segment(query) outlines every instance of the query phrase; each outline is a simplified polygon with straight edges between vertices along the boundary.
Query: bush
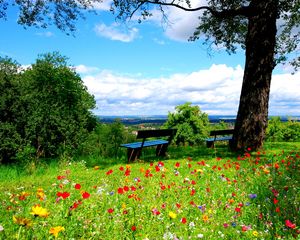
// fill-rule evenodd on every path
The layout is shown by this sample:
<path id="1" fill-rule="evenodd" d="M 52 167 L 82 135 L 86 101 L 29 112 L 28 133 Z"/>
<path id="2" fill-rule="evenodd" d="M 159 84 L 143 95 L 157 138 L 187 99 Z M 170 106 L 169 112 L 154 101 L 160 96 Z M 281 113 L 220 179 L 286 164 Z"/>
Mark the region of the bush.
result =
<path id="1" fill-rule="evenodd" d="M 174 138 L 175 143 L 178 145 L 193 145 L 202 143 L 208 135 L 209 129 L 209 121 L 207 113 L 202 113 L 199 106 L 192 106 L 191 103 L 185 103 L 185 104 L 177 106 L 174 113 L 169 113 L 167 121 L 164 125 L 165 128 L 176 128 L 177 132 Z"/>
<path id="2" fill-rule="evenodd" d="M 268 127 L 266 133 L 266 139 L 267 141 L 278 142 L 296 142 L 300 141 L 300 123 L 298 122 L 293 121 L 290 119 L 286 122 L 282 122 L 280 117 L 274 117 L 269 120 L 269 122 Z"/>
<path id="3" fill-rule="evenodd" d="M 104 124 L 98 123 L 94 131 L 91 133 L 86 141 L 82 143 L 81 148 L 79 155 L 88 155 L 106 157 L 110 158 L 111 157 L 120 157 L 124 154 L 120 152 L 120 144 L 132 141 L 136 137 L 126 131 L 125 126 L 117 119 L 111 124 Z"/>

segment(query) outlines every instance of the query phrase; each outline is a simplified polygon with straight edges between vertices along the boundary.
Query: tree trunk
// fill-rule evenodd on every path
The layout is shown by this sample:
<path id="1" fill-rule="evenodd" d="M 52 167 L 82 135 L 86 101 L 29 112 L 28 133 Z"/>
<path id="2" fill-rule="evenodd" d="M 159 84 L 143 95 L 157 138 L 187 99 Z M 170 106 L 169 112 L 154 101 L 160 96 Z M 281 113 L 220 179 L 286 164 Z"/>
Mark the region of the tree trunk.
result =
<path id="1" fill-rule="evenodd" d="M 252 150 L 256 150 L 262 147 L 268 122 L 268 106 L 272 71 L 275 65 L 274 58 L 276 39 L 276 22 L 278 10 L 278 0 L 253 0 L 250 5 L 252 8 L 255 14 L 248 19 L 248 29 L 246 41 L 246 58 L 244 74 L 239 107 L 235 127 L 235 131 L 231 147 L 234 150 L 241 150 L 247 148 L 251 148 Z"/>

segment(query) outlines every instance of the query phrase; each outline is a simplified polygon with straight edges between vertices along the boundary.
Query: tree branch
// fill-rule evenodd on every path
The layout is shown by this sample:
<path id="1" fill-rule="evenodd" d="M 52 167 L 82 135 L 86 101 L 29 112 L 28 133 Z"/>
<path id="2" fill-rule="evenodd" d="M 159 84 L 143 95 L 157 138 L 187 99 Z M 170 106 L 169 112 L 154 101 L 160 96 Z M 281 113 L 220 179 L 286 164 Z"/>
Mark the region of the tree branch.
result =
<path id="1" fill-rule="evenodd" d="M 145 1 L 141 1 L 139 5 L 135 8 L 130 17 L 134 16 L 133 15 L 142 5 L 147 3 L 152 4 L 164 6 L 170 6 L 178 8 L 183 10 L 193 12 L 191 11 L 207 10 L 213 15 L 216 17 L 221 18 L 229 18 L 237 16 L 243 16 L 248 17 L 253 16 L 254 12 L 252 8 L 248 6 L 241 6 L 240 8 L 234 9 L 227 9 L 220 11 L 215 10 L 212 8 L 208 6 L 202 6 L 194 8 L 190 8 L 182 6 L 174 2 L 176 1 L 174 0 L 170 2 L 164 2 L 157 0 L 143 0 Z"/>

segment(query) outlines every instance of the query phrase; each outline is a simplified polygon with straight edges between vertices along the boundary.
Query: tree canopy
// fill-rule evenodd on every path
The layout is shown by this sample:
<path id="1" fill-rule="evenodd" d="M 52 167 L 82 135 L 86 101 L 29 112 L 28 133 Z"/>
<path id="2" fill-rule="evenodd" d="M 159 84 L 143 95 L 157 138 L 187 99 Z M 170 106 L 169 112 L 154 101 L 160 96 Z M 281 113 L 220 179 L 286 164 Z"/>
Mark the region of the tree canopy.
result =
<path id="1" fill-rule="evenodd" d="M 3 91 L 0 98 L 0 113 L 1 118 L 0 127 L 0 145 L 1 157 L 3 161 L 7 161 L 17 156 L 17 154 L 22 152 L 28 147 L 32 149 L 36 157 L 43 156 L 56 156 L 64 152 L 70 152 L 74 151 L 81 141 L 85 139 L 87 133 L 94 128 L 96 121 L 90 110 L 94 108 L 95 104 L 94 98 L 89 94 L 80 77 L 67 64 L 66 58 L 57 53 L 46 54 L 41 55 L 31 67 L 22 71 L 19 65 L 10 59 L 6 58 L 0 58 L 0 85 Z"/>
<path id="2" fill-rule="evenodd" d="M 177 130 L 175 137 L 174 135 L 174 140 L 177 145 L 186 145 L 186 144 L 190 145 L 201 144 L 208 135 L 208 131 L 209 121 L 207 114 L 201 112 L 200 107 L 196 105 L 192 107 L 191 103 L 186 103 L 175 107 L 175 113 L 169 112 L 167 120 L 163 127 L 170 128 L 176 128 Z"/>

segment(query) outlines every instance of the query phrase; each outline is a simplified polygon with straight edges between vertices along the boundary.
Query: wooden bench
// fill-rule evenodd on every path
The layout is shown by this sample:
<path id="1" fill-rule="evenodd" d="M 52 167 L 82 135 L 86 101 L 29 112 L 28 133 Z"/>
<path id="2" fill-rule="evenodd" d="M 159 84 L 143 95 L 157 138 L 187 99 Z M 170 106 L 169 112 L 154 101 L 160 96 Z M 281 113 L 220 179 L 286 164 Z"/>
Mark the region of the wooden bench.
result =
<path id="1" fill-rule="evenodd" d="M 232 142 L 232 136 L 234 132 L 234 129 L 227 129 L 223 130 L 214 130 L 210 132 L 210 136 L 215 136 L 207 139 L 206 140 L 206 144 L 208 148 L 213 148 L 214 146 L 214 142 L 217 141 L 229 141 L 229 144 L 231 140 Z M 218 136 L 224 136 L 222 137 L 216 137 Z"/>
<path id="2" fill-rule="evenodd" d="M 127 152 L 128 162 L 136 160 L 140 156 L 141 152 L 144 147 L 148 147 L 157 146 L 156 149 L 156 156 L 165 156 L 166 154 L 167 148 L 174 135 L 175 135 L 177 130 L 175 129 L 163 129 L 159 130 L 146 130 L 138 131 L 137 135 L 137 139 L 142 139 L 142 141 L 140 142 L 136 142 L 124 144 L 122 144 L 119 146 L 127 148 Z M 157 138 L 159 137 L 169 137 L 165 140 L 166 139 L 161 139 L 145 140 L 148 138 Z"/>

